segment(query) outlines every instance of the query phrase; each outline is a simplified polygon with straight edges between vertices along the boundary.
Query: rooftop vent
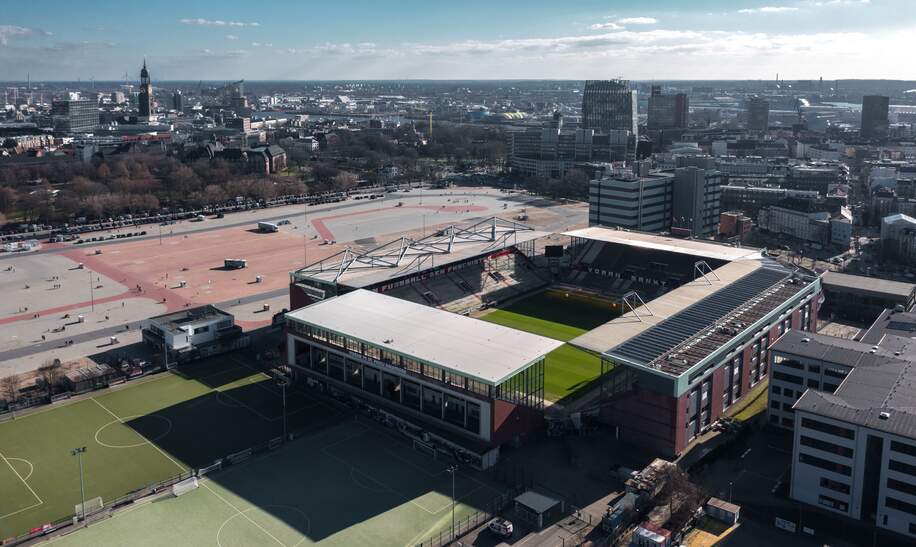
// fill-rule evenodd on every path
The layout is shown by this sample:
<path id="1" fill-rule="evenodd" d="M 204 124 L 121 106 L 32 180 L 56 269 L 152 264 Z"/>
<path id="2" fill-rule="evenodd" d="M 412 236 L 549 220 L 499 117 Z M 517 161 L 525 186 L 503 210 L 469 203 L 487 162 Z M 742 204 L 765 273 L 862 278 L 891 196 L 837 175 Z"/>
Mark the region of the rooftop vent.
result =
<path id="1" fill-rule="evenodd" d="M 888 420 L 890 417 L 890 413 L 886 411 L 883 411 L 879 413 L 879 419 L 884 420 Z"/>

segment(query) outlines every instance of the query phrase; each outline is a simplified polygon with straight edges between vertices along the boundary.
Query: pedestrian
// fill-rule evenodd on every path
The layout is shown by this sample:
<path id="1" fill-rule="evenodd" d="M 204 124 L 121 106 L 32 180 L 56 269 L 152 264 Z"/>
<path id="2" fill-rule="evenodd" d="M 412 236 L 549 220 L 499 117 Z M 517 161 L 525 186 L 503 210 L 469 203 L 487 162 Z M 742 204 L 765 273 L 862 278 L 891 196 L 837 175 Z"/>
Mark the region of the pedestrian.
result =
<path id="1" fill-rule="evenodd" d="M 42 341 L 45 341 L 46 340 L 46 336 L 44 335 L 41 336 Z"/>

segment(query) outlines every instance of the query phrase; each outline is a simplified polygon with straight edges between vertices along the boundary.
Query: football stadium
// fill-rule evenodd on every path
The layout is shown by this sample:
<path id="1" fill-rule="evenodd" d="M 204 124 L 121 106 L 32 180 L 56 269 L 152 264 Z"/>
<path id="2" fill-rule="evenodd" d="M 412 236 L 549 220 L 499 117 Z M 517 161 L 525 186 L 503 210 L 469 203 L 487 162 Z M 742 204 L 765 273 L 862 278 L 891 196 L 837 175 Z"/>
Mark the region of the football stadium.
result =
<path id="1" fill-rule="evenodd" d="M 544 431 L 545 423 L 587 413 L 614 428 L 617 437 L 672 457 L 683 453 L 707 429 L 767 377 L 766 347 L 788 328 L 812 330 L 822 298 L 819 279 L 811 273 L 776 263 L 763 250 L 593 226 L 564 233 L 564 248 L 544 243 L 549 234 L 496 217 L 467 226 L 449 226 L 421 240 L 400 239 L 361 254 L 347 250 L 291 273 L 287 349 L 289 366 L 311 386 L 339 397 L 352 398 L 395 421 L 419 442 L 455 455 L 475 467 L 486 468 L 498 460 L 500 446 L 519 443 Z"/>

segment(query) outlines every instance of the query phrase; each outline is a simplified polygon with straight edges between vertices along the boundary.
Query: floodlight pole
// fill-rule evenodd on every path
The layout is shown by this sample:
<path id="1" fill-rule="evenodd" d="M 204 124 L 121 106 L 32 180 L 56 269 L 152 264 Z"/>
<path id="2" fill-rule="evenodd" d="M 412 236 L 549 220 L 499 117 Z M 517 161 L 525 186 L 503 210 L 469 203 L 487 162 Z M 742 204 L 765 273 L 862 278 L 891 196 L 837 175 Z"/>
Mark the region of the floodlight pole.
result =
<path id="1" fill-rule="evenodd" d="M 457 465 L 450 465 L 446 470 L 451 474 L 452 482 L 452 540 L 454 540 L 456 535 L 455 524 L 455 508 L 456 504 L 455 493 L 455 476 L 457 469 Z"/>
<path id="2" fill-rule="evenodd" d="M 86 513 L 85 503 L 84 482 L 83 475 L 82 454 L 86 452 L 86 446 L 71 449 L 71 455 L 76 456 L 78 459 L 80 484 L 81 506 L 81 518 L 85 523 Z"/>
<path id="3" fill-rule="evenodd" d="M 284 443 L 288 439 L 287 432 L 287 415 L 286 392 L 286 388 L 290 380 L 284 377 L 278 378 L 278 383 L 281 388 L 282 400 L 282 417 L 283 437 Z"/>

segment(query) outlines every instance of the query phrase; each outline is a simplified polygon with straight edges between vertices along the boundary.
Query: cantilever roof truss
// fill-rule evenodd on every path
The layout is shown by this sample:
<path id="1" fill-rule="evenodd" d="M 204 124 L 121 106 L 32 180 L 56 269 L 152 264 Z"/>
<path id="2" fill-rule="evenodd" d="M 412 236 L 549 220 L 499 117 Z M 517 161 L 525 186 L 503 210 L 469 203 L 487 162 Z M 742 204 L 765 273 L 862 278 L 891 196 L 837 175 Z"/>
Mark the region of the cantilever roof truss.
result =
<path id="1" fill-rule="evenodd" d="M 308 277 L 319 276 L 323 279 L 336 283 L 345 273 L 360 269 L 400 269 L 398 273 L 416 269 L 437 255 L 445 255 L 451 253 L 457 246 L 470 243 L 489 243 L 481 252 L 498 250 L 514 243 L 517 232 L 534 232 L 533 228 L 516 222 L 495 217 L 491 217 L 466 227 L 451 225 L 419 240 L 403 237 L 361 253 L 348 248 L 322 260 L 295 271 L 293 275 L 299 277 Z"/>

